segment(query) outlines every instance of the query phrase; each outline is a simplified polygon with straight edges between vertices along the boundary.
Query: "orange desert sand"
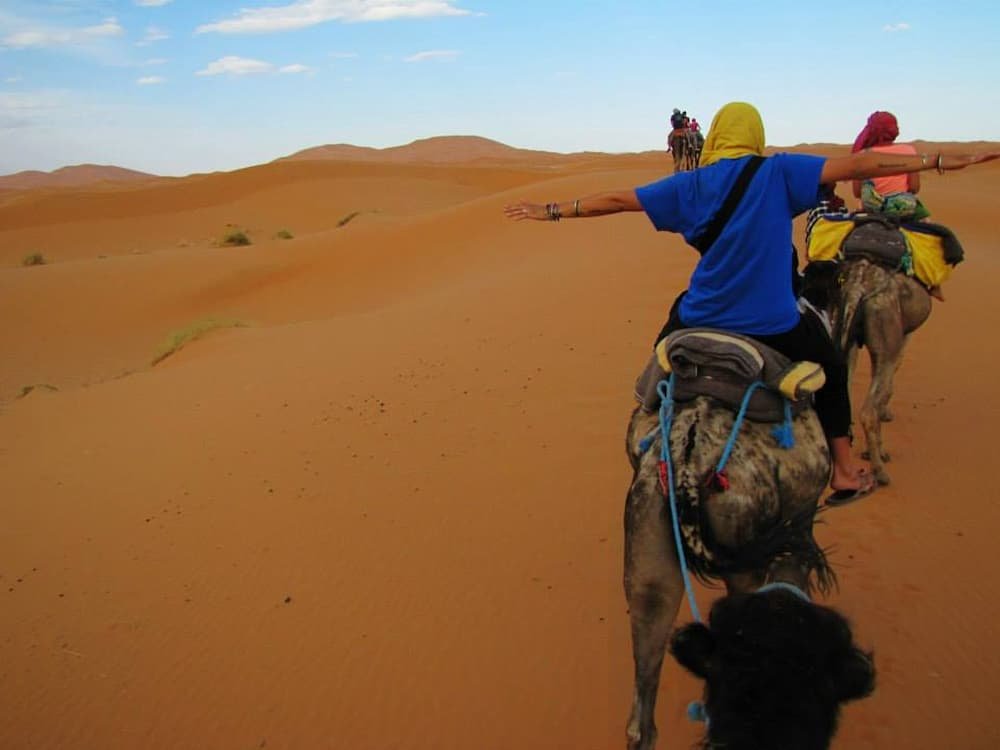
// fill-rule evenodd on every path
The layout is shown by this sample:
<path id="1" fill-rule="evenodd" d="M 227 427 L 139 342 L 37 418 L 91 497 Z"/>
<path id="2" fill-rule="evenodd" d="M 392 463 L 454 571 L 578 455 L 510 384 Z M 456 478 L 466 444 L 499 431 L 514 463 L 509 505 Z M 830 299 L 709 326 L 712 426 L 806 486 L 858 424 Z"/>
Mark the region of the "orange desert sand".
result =
<path id="1" fill-rule="evenodd" d="M 621 579 L 623 498 L 630 475 L 622 444 L 634 379 L 696 256 L 677 236 L 657 233 L 640 214 L 549 224 L 505 221 L 502 206 L 522 198 L 542 202 L 646 183 L 672 171 L 666 153 L 557 155 L 513 150 L 479 138 L 438 138 L 382 152 L 339 145 L 228 173 L 0 191 L 0 598 L 0 748 L 390 748 L 409 749 L 622 748 L 631 695 L 631 650 Z M 967 253 L 928 322 L 913 338 L 896 382 L 895 421 L 885 428 L 894 483 L 862 502 L 822 514 L 817 536 L 830 551 L 841 586 L 827 601 L 850 616 L 862 644 L 875 650 L 879 684 L 873 698 L 846 707 L 834 748 L 995 748 L 1000 740 L 994 701 L 1000 693 L 1000 585 L 994 575 L 1000 514 L 998 349 L 995 327 L 1000 317 L 999 164 L 944 175 L 925 173 L 923 195 L 936 220 L 955 229 Z M 660 747 L 689 748 L 702 730 L 683 717 L 701 687 L 667 658 L 659 700 Z M 169 334 L 218 325 L 152 366 Z M 222 246 L 219 239 L 237 227 L 250 235 L 249 247 Z M 854 385 L 856 409 L 868 377 L 866 365 Z M 802 146 L 795 150 L 844 153 L 846 146 Z M 698 588 L 704 608 L 720 591 Z M 44 255 L 45 265 L 21 265 L 33 253 Z"/>

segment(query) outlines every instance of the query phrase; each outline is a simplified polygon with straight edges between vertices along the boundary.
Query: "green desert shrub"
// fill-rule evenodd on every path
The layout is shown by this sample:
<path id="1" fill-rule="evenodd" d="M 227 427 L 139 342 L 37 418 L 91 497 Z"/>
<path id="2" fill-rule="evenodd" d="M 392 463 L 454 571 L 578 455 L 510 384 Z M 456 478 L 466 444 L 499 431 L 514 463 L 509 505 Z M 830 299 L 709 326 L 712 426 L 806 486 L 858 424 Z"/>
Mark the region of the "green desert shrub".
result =
<path id="1" fill-rule="evenodd" d="M 251 244 L 251 240 L 244 230 L 240 229 L 235 229 L 230 231 L 223 237 L 222 244 L 226 246 L 245 246 Z"/>
<path id="2" fill-rule="evenodd" d="M 58 388 L 49 384 L 36 384 L 32 385 L 27 385 L 22 387 L 17 398 L 24 398 L 35 390 L 53 392 L 58 390 Z"/>
<path id="3" fill-rule="evenodd" d="M 289 240 L 293 239 L 294 235 L 287 229 L 280 229 L 275 235 L 275 239 Z"/>
<path id="4" fill-rule="evenodd" d="M 179 330 L 170 333 L 153 358 L 150 364 L 155 365 L 178 351 L 186 345 L 202 337 L 211 331 L 222 328 L 247 327 L 246 323 L 238 320 L 226 319 L 207 318 L 194 322 Z"/>
<path id="5" fill-rule="evenodd" d="M 45 265 L 46 261 L 42 253 L 35 252 L 27 255 L 22 259 L 22 265 L 25 266 Z"/>
<path id="6" fill-rule="evenodd" d="M 348 214 L 341 218 L 337 223 L 337 227 L 343 227 L 352 220 L 362 213 L 361 211 L 355 211 Z"/>

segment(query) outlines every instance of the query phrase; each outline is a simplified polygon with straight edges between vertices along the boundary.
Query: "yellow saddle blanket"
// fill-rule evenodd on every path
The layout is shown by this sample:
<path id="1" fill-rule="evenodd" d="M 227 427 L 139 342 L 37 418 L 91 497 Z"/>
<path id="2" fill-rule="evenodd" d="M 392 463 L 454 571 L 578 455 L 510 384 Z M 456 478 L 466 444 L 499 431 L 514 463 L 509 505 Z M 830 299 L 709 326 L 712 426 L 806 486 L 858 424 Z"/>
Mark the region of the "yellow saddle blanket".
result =
<path id="1" fill-rule="evenodd" d="M 928 287 L 937 286 L 948 279 L 957 260 L 953 263 L 947 260 L 946 244 L 950 239 L 958 245 L 953 235 L 923 230 L 914 226 L 901 225 L 897 230 L 902 236 L 912 259 L 912 274 Z M 852 217 L 832 215 L 819 217 L 814 223 L 807 239 L 807 255 L 810 261 L 828 261 L 842 259 L 844 243 L 857 226 Z"/>

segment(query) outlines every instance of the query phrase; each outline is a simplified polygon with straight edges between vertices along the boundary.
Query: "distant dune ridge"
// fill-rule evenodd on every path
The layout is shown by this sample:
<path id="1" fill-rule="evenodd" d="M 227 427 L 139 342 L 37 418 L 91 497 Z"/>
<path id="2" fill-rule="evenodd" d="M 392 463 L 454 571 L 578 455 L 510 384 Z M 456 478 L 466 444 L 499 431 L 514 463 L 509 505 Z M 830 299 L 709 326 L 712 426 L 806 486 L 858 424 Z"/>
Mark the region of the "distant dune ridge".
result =
<path id="1" fill-rule="evenodd" d="M 292 161 L 338 161 L 363 163 L 430 164 L 453 164 L 482 165 L 512 163 L 530 163 L 541 167 L 559 164 L 582 163 L 597 164 L 614 160 L 618 163 L 623 159 L 643 160 L 651 155 L 664 153 L 658 150 L 618 153 L 589 151 L 564 153 L 518 148 L 487 138 L 471 135 L 448 135 L 418 139 L 404 145 L 379 148 L 340 143 L 307 148 L 286 156 L 276 158 L 273 162 Z M 0 190 L 20 190 L 50 187 L 77 187 L 103 182 L 134 182 L 156 179 L 157 175 L 111 165 L 83 164 L 63 167 L 50 172 L 29 170 L 7 175 L 0 175 Z M 849 145 L 823 143 L 788 146 L 769 146 L 766 152 L 787 151 L 836 155 L 848 152 Z M 956 145 L 922 141 L 912 141 L 920 149 L 932 150 L 941 146 L 954 151 Z M 966 145 L 970 148 L 988 147 L 990 142 L 977 141 Z"/>
<path id="2" fill-rule="evenodd" d="M 156 175 L 115 166 L 107 165 L 82 164 L 63 167 L 50 172 L 28 170 L 0 177 L 0 189 L 14 189 L 18 190 L 48 187 L 82 186 L 102 182 L 135 182 L 156 179 Z"/>
<path id="3" fill-rule="evenodd" d="M 565 158 L 565 155 L 542 151 L 516 148 L 497 141 L 477 136 L 459 136 L 439 136 L 416 140 L 406 145 L 384 148 L 361 147 L 348 144 L 335 144 L 306 149 L 282 158 L 289 160 L 335 159 L 354 161 L 449 163 L 485 161 L 523 161 L 533 159 L 546 162 Z"/>

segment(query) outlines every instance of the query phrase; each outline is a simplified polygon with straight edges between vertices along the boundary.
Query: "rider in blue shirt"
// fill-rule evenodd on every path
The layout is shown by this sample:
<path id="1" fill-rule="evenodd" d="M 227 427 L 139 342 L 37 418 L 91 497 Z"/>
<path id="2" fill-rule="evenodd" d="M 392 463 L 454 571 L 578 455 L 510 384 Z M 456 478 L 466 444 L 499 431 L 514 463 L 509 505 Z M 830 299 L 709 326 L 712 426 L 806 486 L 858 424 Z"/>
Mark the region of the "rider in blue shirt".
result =
<path id="1" fill-rule="evenodd" d="M 891 155 L 863 152 L 835 158 L 782 153 L 765 159 L 753 176 L 739 205 L 714 242 L 706 249 L 691 278 L 689 289 L 678 298 L 660 335 L 689 326 L 715 327 L 750 335 L 793 359 L 814 361 L 825 367 L 826 385 L 816 393 L 816 411 L 829 442 L 833 464 L 831 485 L 836 491 L 864 495 L 874 488 L 874 478 L 852 458 L 849 433 L 851 417 L 846 368 L 821 322 L 813 315 L 799 315 L 792 287 L 792 218 L 818 204 L 820 185 L 931 169 L 952 170 L 999 158 L 997 151 L 965 155 Z M 763 156 L 765 141 L 761 116 L 751 104 L 736 102 L 725 105 L 715 116 L 707 135 L 698 169 L 678 174 L 637 189 L 606 192 L 571 201 L 541 205 L 522 201 L 505 207 L 505 215 L 514 220 L 557 220 L 565 218 L 600 216 L 625 211 L 645 211 L 657 230 L 681 233 L 690 244 L 695 244 L 718 211 L 750 156 Z"/>

